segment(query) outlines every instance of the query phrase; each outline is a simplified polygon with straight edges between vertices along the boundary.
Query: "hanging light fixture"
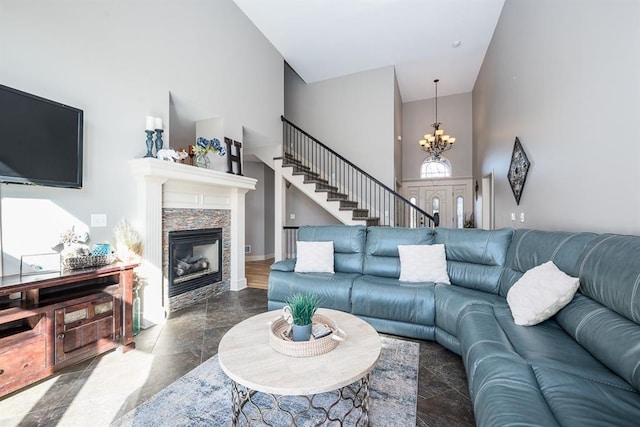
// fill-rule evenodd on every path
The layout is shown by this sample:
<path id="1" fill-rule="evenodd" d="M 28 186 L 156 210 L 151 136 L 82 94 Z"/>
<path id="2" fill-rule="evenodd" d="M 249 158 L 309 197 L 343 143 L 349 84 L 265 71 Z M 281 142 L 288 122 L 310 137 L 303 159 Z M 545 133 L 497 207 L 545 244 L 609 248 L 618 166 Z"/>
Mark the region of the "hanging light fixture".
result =
<path id="1" fill-rule="evenodd" d="M 432 134 L 424 134 L 424 138 L 419 141 L 421 148 L 432 156 L 434 160 L 439 160 L 441 153 L 446 151 L 452 148 L 455 141 L 455 138 L 445 134 L 444 130 L 439 128 L 442 124 L 438 122 L 437 113 L 437 85 L 440 79 L 435 79 L 434 82 L 436 87 L 435 92 L 435 122 L 431 125 L 434 129 Z"/>

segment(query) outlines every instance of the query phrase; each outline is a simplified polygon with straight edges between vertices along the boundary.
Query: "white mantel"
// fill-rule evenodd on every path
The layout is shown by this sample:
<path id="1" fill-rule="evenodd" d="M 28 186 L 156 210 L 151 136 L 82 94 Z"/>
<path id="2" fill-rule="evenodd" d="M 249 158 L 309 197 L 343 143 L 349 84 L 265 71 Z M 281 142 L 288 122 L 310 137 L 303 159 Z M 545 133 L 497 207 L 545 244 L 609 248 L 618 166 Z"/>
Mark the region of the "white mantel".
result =
<path id="1" fill-rule="evenodd" d="M 244 246 L 245 242 L 245 194 L 250 190 L 255 190 L 257 179 L 151 158 L 129 160 L 130 171 L 137 181 L 138 208 L 139 222 L 142 226 L 143 250 L 142 271 L 148 281 L 143 294 L 144 319 L 156 323 L 164 321 L 168 309 L 163 304 L 162 245 L 162 208 L 209 209 L 227 209 L 231 211 L 231 236 L 230 289 L 236 291 L 246 287 Z"/>

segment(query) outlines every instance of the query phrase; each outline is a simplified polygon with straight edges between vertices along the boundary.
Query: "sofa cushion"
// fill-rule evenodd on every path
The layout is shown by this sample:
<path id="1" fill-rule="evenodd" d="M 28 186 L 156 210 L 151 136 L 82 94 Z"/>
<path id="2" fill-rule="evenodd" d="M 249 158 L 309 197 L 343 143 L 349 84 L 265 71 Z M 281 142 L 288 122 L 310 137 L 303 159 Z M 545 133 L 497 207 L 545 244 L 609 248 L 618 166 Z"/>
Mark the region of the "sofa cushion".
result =
<path id="1" fill-rule="evenodd" d="M 464 308 L 469 305 L 476 304 L 504 304 L 504 298 L 497 295 L 471 289 L 464 288 L 456 286 L 451 286 L 436 284 L 435 289 L 436 313 L 436 326 L 454 336 L 458 336 L 457 329 L 457 323 L 458 317 Z"/>
<path id="2" fill-rule="evenodd" d="M 565 331 L 578 343 L 585 348 L 612 371 L 622 377 L 637 390 L 640 390 L 640 326 L 597 302 L 581 294 L 577 294 L 572 302 L 559 312 L 555 318 Z"/>
<path id="3" fill-rule="evenodd" d="M 320 306 L 347 312 L 351 310 L 350 298 L 352 283 L 354 279 L 361 275 L 354 273 L 344 273 L 336 272 L 335 274 L 321 273 L 303 273 L 285 272 L 272 270 L 269 275 L 268 291 L 269 309 L 275 309 L 280 307 L 286 305 L 285 300 L 290 296 L 296 293 L 313 293 L 320 297 Z M 283 304 L 275 304 L 280 301 Z"/>
<path id="4" fill-rule="evenodd" d="M 538 387 L 537 381 L 529 363 L 517 353 L 511 344 L 509 338 L 496 320 L 492 306 L 487 304 L 469 305 L 463 310 L 458 320 L 458 326 L 462 356 L 469 383 L 469 389 L 474 406 L 475 421 L 478 426 L 526 425 L 531 426 L 560 426 Z"/>
<path id="5" fill-rule="evenodd" d="M 639 425 L 640 419 L 640 397 L 635 390 L 600 381 L 595 381 L 586 377 L 590 372 L 585 372 L 581 375 L 575 375 L 547 367 L 534 366 L 533 369 L 542 394 L 561 425 L 566 426 L 612 426 L 635 427 Z"/>
<path id="6" fill-rule="evenodd" d="M 605 382 L 620 387 L 630 389 L 630 385 L 622 378 L 614 373 L 591 353 L 577 342 L 553 319 L 548 320 L 533 327 L 516 325 L 513 321 L 509 310 L 505 305 L 500 306 L 494 306 L 494 315 L 501 329 L 508 339 L 514 351 L 532 365 L 557 369 L 577 376 L 586 375 L 593 381 Z"/>
<path id="7" fill-rule="evenodd" d="M 298 229 L 297 241 L 333 241 L 334 245 L 334 270 L 337 272 L 350 273 L 362 273 L 366 232 L 365 226 L 339 226 L 303 226 Z"/>
<path id="8" fill-rule="evenodd" d="M 433 326 L 435 320 L 434 283 L 430 282 L 414 283 L 401 282 L 397 279 L 368 275 L 364 275 L 354 280 L 351 295 L 352 301 L 351 314 L 418 324 L 429 326 Z"/>
<path id="9" fill-rule="evenodd" d="M 398 245 L 401 271 L 399 280 L 406 282 L 423 282 L 427 281 L 431 282 L 451 284 L 447 273 L 447 264 L 445 254 L 444 245 L 438 244 L 432 245 Z"/>
<path id="10" fill-rule="evenodd" d="M 369 227 L 367 230 L 367 239 L 363 273 L 375 276 L 388 277 L 396 279 L 400 276 L 400 256 L 398 253 L 398 245 L 429 245 L 433 243 L 433 230 L 425 227 L 419 228 L 391 227 Z"/>
<path id="11" fill-rule="evenodd" d="M 605 234 L 590 242 L 579 261 L 579 273 L 582 293 L 640 325 L 640 236 L 629 236 Z"/>
<path id="12" fill-rule="evenodd" d="M 551 317 L 570 302 L 579 286 L 579 279 L 570 276 L 558 269 L 551 260 L 527 271 L 509 290 L 507 296 L 507 301 L 516 324 L 530 326 L 535 325 Z"/>
<path id="13" fill-rule="evenodd" d="M 411 323 L 380 318 L 358 315 L 358 317 L 364 320 L 376 329 L 377 332 L 417 339 L 434 341 L 436 327 L 432 325 L 425 325 L 417 323 Z"/>
<path id="14" fill-rule="evenodd" d="M 503 425 L 511 423 L 534 425 L 633 425 L 640 417 L 640 395 L 632 386 L 610 370 L 571 337 L 552 319 L 533 327 L 515 326 L 506 305 L 472 305 L 464 309 L 458 321 L 462 353 L 469 379 L 469 383 L 478 425 Z"/>
<path id="15" fill-rule="evenodd" d="M 578 277 L 578 260 L 586 247 L 597 235 L 593 233 L 581 233 L 555 232 L 524 229 L 516 230 L 507 254 L 504 271 L 499 282 L 499 294 L 505 297 L 513 284 L 528 270 L 536 266 L 551 260 L 561 270 L 572 277 Z"/>
<path id="16" fill-rule="evenodd" d="M 426 245 L 434 243 L 433 232 L 430 228 L 379 227 L 369 227 L 367 232 L 366 251 L 363 273 L 369 275 L 394 278 L 398 279 L 401 273 L 398 245 Z"/>
<path id="17" fill-rule="evenodd" d="M 334 247 L 332 241 L 326 242 L 321 242 L 299 241 L 296 246 L 296 262 L 294 271 L 300 273 L 334 273 Z"/>
<path id="18" fill-rule="evenodd" d="M 536 378 L 529 364 L 519 358 L 505 358 L 503 353 L 483 360 L 476 371 L 476 383 L 480 385 L 472 400 L 473 401 L 475 425 L 479 427 L 516 426 L 539 427 L 557 427 L 561 426 L 553 411 L 549 407 L 547 400 L 538 387 Z M 570 423 L 563 426 L 579 426 Z"/>
<path id="19" fill-rule="evenodd" d="M 498 293 L 498 283 L 503 271 L 507 252 L 513 235 L 513 230 L 509 228 L 496 230 L 458 229 L 436 228 L 435 233 L 435 243 L 444 244 L 446 252 L 448 274 L 453 285 L 494 293 Z"/>

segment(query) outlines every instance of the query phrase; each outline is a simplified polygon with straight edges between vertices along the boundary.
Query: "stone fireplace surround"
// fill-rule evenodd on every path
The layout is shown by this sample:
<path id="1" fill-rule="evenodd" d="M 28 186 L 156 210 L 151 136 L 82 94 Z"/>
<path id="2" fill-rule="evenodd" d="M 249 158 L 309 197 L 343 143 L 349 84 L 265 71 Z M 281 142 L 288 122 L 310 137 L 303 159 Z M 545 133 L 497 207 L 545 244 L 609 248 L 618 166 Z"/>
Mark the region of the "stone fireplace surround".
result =
<path id="1" fill-rule="evenodd" d="M 217 226 L 223 228 L 223 269 L 223 280 L 221 285 L 205 292 L 216 292 L 228 289 L 235 291 L 246 288 L 246 280 L 244 268 L 245 222 L 245 194 L 250 190 L 254 190 L 257 180 L 250 178 L 152 158 L 129 160 L 130 170 L 137 182 L 138 212 L 138 223 L 142 225 L 140 232 L 143 239 L 143 256 L 139 274 L 143 277 L 146 283 L 141 294 L 143 320 L 147 323 L 161 323 L 172 308 L 166 292 L 167 280 L 164 242 L 168 231 L 162 228 L 168 214 L 188 215 L 194 221 L 208 223 L 204 228 Z M 225 251 L 228 255 L 228 262 L 225 261 Z M 174 305 L 181 303 L 174 301 Z"/>
<path id="2" fill-rule="evenodd" d="M 163 208 L 162 213 L 163 257 L 163 296 L 168 312 L 175 311 L 207 298 L 212 295 L 216 295 L 229 290 L 231 242 L 230 211 L 219 209 L 169 209 Z M 169 267 L 169 232 L 174 231 L 200 230 L 208 228 L 218 228 L 222 228 L 222 281 L 212 284 L 171 297 L 168 295 Z"/>

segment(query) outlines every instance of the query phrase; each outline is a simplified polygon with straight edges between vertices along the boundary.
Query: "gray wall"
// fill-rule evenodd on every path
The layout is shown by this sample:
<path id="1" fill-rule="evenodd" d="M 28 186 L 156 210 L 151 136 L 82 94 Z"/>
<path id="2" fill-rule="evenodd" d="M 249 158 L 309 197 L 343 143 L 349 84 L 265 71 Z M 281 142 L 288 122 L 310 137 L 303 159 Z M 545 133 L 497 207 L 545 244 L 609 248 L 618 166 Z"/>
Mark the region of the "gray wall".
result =
<path id="1" fill-rule="evenodd" d="M 283 112 L 283 58 L 237 7 L 231 0 L 188 0 L 184 1 L 154 0 L 95 2 L 76 1 L 54 2 L 43 0 L 3 0 L 0 6 L 0 83 L 83 109 L 85 130 L 84 189 L 75 190 L 20 186 L 2 186 L 2 222 L 5 275 L 17 270 L 14 260 L 23 254 L 47 251 L 55 243 L 60 232 L 72 226 L 90 231 L 93 242 L 109 241 L 112 228 L 121 218 L 134 219 L 136 207 L 136 191 L 127 163 L 129 159 L 141 157 L 145 154 L 145 115 L 161 116 L 168 123 L 170 114 L 183 124 L 219 115 L 224 118 L 225 135 L 241 141 L 244 124 L 277 143 L 281 138 L 280 116 Z M 90 213 L 107 213 L 107 228 L 89 228 Z M 177 126 L 189 139 L 192 134 L 188 127 Z M 169 128 L 165 135 L 173 135 Z"/>
<path id="2" fill-rule="evenodd" d="M 565 0 L 507 0 L 473 91 L 474 177 L 479 180 L 487 173 L 495 171 L 496 225 L 548 229 L 607 231 L 640 234 L 640 228 L 640 166 L 640 4 L 637 0 L 591 1 Z M 507 180 L 507 172 L 516 135 L 520 139 L 532 164 L 526 182 L 520 204 L 517 206 Z M 511 221 L 510 212 L 525 213 L 525 223 Z"/>
<path id="3" fill-rule="evenodd" d="M 251 253 L 246 256 L 264 259 L 273 256 L 274 250 L 274 202 L 273 198 L 274 190 L 274 175 L 273 170 L 261 162 L 249 162 L 245 161 L 243 172 L 245 176 L 257 179 L 256 190 L 248 192 L 245 197 L 246 214 L 245 229 L 245 245 L 251 245 Z"/>
<path id="4" fill-rule="evenodd" d="M 264 169 L 264 186 L 265 190 L 264 211 L 265 212 L 264 219 L 264 255 L 270 257 L 274 255 L 275 242 L 274 223 L 275 219 L 274 215 L 275 211 L 274 194 L 274 173 L 272 169 L 265 165 L 263 165 Z"/>
<path id="5" fill-rule="evenodd" d="M 244 175 L 258 180 L 255 191 L 248 192 L 245 197 L 245 205 L 246 209 L 245 218 L 245 244 L 251 246 L 251 253 L 246 255 L 250 257 L 266 255 L 265 246 L 265 201 L 266 197 L 265 182 L 265 164 L 256 162 L 245 162 L 243 170 Z"/>
<path id="6" fill-rule="evenodd" d="M 301 192 L 295 186 L 291 185 L 286 190 L 286 213 L 285 224 L 288 226 L 315 225 L 324 225 L 341 224 L 338 220 L 321 207 L 314 201 Z M 294 219 L 289 218 L 291 214 L 295 215 Z"/>
<path id="7" fill-rule="evenodd" d="M 285 70 L 285 116 L 300 127 L 343 156 L 388 186 L 393 187 L 394 181 L 394 171 L 389 162 L 394 157 L 394 68 L 390 66 L 333 79 L 307 84 L 288 66 Z"/>
<path id="8" fill-rule="evenodd" d="M 461 94 L 442 97 L 438 97 L 438 119 L 446 133 L 456 138 L 453 148 L 443 154 L 449 159 L 452 165 L 452 177 L 472 177 L 472 93 Z M 435 120 L 435 98 L 404 103 L 402 107 L 403 159 L 403 180 L 420 179 L 420 168 L 424 160 L 429 156 L 421 148 L 418 143 L 426 133 L 430 133 L 434 130 L 431 125 Z"/>

